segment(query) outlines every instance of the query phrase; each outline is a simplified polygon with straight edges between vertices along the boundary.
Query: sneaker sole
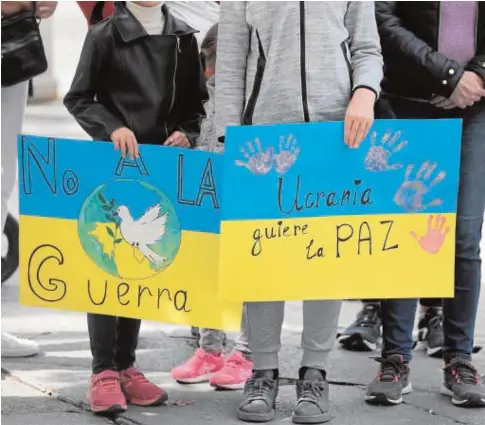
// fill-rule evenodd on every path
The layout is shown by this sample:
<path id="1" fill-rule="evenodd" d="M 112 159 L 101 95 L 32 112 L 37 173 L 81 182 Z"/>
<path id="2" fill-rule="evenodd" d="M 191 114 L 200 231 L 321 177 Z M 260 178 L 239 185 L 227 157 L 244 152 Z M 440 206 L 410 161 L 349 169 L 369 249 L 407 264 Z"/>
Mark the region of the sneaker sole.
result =
<path id="1" fill-rule="evenodd" d="M 427 350 L 428 357 L 429 356 L 433 358 L 442 358 L 443 356 L 443 348 L 441 347 L 433 347 L 435 348 L 428 347 Z"/>
<path id="2" fill-rule="evenodd" d="M 374 351 L 377 349 L 379 343 L 379 339 L 376 343 L 372 343 L 363 339 L 362 334 L 355 333 L 351 335 L 343 335 L 338 338 L 338 342 L 342 345 L 343 348 L 349 351 L 365 352 L 369 352 Z"/>
<path id="3" fill-rule="evenodd" d="M 216 389 L 217 390 L 229 390 L 233 391 L 236 390 L 240 390 L 244 389 L 245 385 L 245 382 L 241 383 L 233 384 L 225 384 L 223 385 L 214 383 L 210 383 L 210 386 Z"/>
<path id="4" fill-rule="evenodd" d="M 275 417 L 275 409 L 273 409 L 268 413 L 262 414 L 250 413 L 239 410 L 237 410 L 237 418 L 242 421 L 247 422 L 261 423 L 266 422 L 272 421 Z"/>
<path id="5" fill-rule="evenodd" d="M 457 406 L 466 407 L 485 407 L 485 398 L 481 398 L 478 396 L 464 400 L 458 400 L 454 398 L 454 396 L 453 392 L 443 385 L 442 385 L 440 390 L 441 394 L 446 396 L 451 397 L 452 401 L 453 404 Z"/>
<path id="6" fill-rule="evenodd" d="M 364 395 L 364 399 L 367 403 L 377 405 L 389 405 L 387 406 L 397 405 L 402 403 L 403 399 L 402 395 L 408 394 L 412 392 L 412 386 L 410 382 L 402 391 L 400 399 L 390 399 L 387 395 L 383 393 L 372 395 Z"/>
<path id="7" fill-rule="evenodd" d="M 164 392 L 158 399 L 154 400 L 148 400 L 150 401 L 145 400 L 131 399 L 127 399 L 127 403 L 133 405 L 145 407 L 156 406 L 160 405 L 164 403 L 168 400 L 168 395 Z"/>
<path id="8" fill-rule="evenodd" d="M 177 382 L 181 384 L 194 384 L 208 382 L 215 374 L 216 373 L 212 373 L 210 374 L 202 375 L 197 377 L 191 378 L 181 378 L 183 379 L 173 377 L 176 381 Z"/>
<path id="9" fill-rule="evenodd" d="M 106 407 L 99 407 L 91 405 L 91 411 L 95 414 L 113 414 L 122 413 L 126 411 L 128 406 L 124 406 L 116 404 L 117 405 L 113 405 Z"/>
<path id="10" fill-rule="evenodd" d="M 319 424 L 328 422 L 332 419 L 330 415 L 331 414 L 324 414 L 317 416 L 301 416 L 295 415 L 293 412 L 292 418 L 292 422 L 296 424 Z"/>

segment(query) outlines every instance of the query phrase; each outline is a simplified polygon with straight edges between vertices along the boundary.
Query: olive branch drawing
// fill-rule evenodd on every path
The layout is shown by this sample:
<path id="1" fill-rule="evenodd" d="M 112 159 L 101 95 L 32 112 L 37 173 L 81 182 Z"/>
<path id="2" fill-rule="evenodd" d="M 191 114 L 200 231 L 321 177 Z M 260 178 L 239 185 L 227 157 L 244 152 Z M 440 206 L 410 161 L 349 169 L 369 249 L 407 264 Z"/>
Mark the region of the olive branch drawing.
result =
<path id="1" fill-rule="evenodd" d="M 123 239 L 118 237 L 119 223 L 116 219 L 115 214 L 118 207 L 115 198 L 112 199 L 108 202 L 101 192 L 100 194 L 99 192 L 98 197 L 101 203 L 101 208 L 104 210 L 106 219 L 110 222 L 115 223 L 115 233 L 110 227 L 106 227 L 106 231 L 113 240 L 114 245 L 121 243 Z"/>

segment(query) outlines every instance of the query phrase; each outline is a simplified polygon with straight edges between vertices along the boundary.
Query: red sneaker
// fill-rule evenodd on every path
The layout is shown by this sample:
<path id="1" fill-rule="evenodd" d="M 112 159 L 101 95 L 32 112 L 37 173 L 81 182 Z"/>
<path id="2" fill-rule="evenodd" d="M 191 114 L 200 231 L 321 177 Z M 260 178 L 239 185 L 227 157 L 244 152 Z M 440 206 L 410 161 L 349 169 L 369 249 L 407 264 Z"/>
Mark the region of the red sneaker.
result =
<path id="1" fill-rule="evenodd" d="M 152 406 L 159 405 L 168 400 L 168 396 L 166 392 L 158 386 L 150 382 L 138 369 L 133 367 L 120 371 L 121 387 L 123 392 L 128 402 L 134 405 L 143 406 Z"/>
<path id="2" fill-rule="evenodd" d="M 233 390 L 243 389 L 246 382 L 252 376 L 253 362 L 248 360 L 239 352 L 233 352 L 227 359 L 225 365 L 222 370 L 221 370 L 212 376 L 209 382 L 211 386 L 218 389 Z"/>
<path id="3" fill-rule="evenodd" d="M 121 389 L 119 372 L 107 370 L 91 376 L 89 392 L 87 396 L 91 406 L 92 413 L 119 413 L 124 412 L 127 408 L 126 399 Z"/>
<path id="4" fill-rule="evenodd" d="M 180 366 L 177 367 L 172 370 L 172 377 L 178 382 L 184 384 L 191 384 L 205 382 L 209 380 L 213 375 L 221 370 L 224 366 L 225 361 L 222 353 L 216 354 L 210 353 L 201 348 L 199 348 L 195 353 L 193 357 Z"/>

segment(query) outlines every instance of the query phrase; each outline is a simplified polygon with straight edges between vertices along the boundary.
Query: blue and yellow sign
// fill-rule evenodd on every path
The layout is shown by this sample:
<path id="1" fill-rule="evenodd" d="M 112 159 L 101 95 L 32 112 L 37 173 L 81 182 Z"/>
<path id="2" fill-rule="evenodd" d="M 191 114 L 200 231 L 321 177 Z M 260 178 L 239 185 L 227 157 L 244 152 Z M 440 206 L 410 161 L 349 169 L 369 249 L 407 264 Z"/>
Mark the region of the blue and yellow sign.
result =
<path id="1" fill-rule="evenodd" d="M 425 297 L 451 297 L 454 293 L 454 249 L 461 136 L 461 120 L 382 120 L 375 123 L 367 139 L 359 149 L 349 149 L 343 142 L 343 122 L 327 123 L 234 127 L 228 129 L 226 140 L 220 257 L 220 298 L 233 301 L 265 301 L 278 300 Z"/>
<path id="2" fill-rule="evenodd" d="M 216 154 L 173 148 L 141 146 L 140 156 L 133 160 L 121 158 L 110 143 L 19 136 L 20 246 L 21 303 L 28 305 L 122 316 L 212 328 L 239 329 L 241 317 L 241 303 L 220 303 L 217 298 L 222 166 L 222 157 Z"/>

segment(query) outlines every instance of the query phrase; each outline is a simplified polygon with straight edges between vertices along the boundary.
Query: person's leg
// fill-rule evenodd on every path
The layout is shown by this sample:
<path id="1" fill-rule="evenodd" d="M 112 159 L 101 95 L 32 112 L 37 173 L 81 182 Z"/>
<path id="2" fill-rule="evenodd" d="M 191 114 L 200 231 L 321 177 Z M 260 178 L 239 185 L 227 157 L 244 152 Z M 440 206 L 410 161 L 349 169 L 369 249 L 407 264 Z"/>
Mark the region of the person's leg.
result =
<path id="1" fill-rule="evenodd" d="M 117 321 L 116 334 L 116 340 L 114 348 L 115 358 L 115 363 L 118 370 L 128 369 L 134 365 L 136 358 L 135 352 L 138 344 L 138 337 L 142 320 L 136 319 L 119 317 Z"/>
<path id="2" fill-rule="evenodd" d="M 329 407 L 329 389 L 326 377 L 329 369 L 329 355 L 334 343 L 337 331 L 341 305 L 341 301 L 303 301 L 303 329 L 301 341 L 303 352 L 298 382 L 296 387 L 298 400 L 292 415 L 293 423 L 322 423 L 330 420 Z"/>
<path id="3" fill-rule="evenodd" d="M 444 299 L 443 303 L 445 344 L 443 354 L 446 364 L 444 385 L 442 389 L 444 393 L 451 396 L 454 403 L 461 405 L 476 405 L 485 406 L 485 387 L 479 383 L 479 374 L 470 363 L 474 338 L 475 322 L 478 305 L 481 277 L 481 264 L 480 249 L 481 233 L 485 208 L 485 100 L 479 104 L 466 109 L 463 115 L 463 128 L 458 206 L 456 228 L 455 273 L 455 297 Z"/>
<path id="4" fill-rule="evenodd" d="M 443 325 L 442 302 L 441 298 L 420 299 L 417 344 L 418 348 L 422 348 L 426 349 L 429 356 L 437 358 L 441 358 L 443 349 L 444 341 Z"/>
<path id="5" fill-rule="evenodd" d="M 224 349 L 223 344 L 224 336 L 224 332 L 220 330 L 204 328 L 199 328 L 200 333 L 199 348 L 191 358 L 181 365 L 173 369 L 171 373 L 173 378 L 179 383 L 190 384 L 209 381 L 215 374 L 223 369 L 225 362 L 223 354 Z"/>
<path id="6" fill-rule="evenodd" d="M 370 300 L 362 300 L 362 308 L 357 314 L 355 321 L 345 329 L 342 333 L 337 335 L 338 341 L 344 349 L 352 351 L 374 351 L 378 346 L 381 339 L 381 327 L 380 300 Z"/>
<path id="7" fill-rule="evenodd" d="M 245 382 L 251 377 L 253 368 L 253 363 L 251 360 L 251 351 L 249 347 L 248 336 L 247 308 L 244 304 L 240 332 L 236 341 L 236 343 L 232 353 L 226 359 L 224 367 L 210 379 L 210 385 L 216 388 L 230 390 L 240 389 L 244 388 Z"/>
<path id="8" fill-rule="evenodd" d="M 106 370 L 118 371 L 115 359 L 115 348 L 117 332 L 117 319 L 115 316 L 111 316 L 95 314 L 88 314 L 87 316 L 89 339 L 90 337 L 90 345 L 93 358 L 92 363 L 92 370 L 93 374 L 98 374 Z"/>
<path id="9" fill-rule="evenodd" d="M 1 216 L 2 234 L 8 214 L 8 202 L 15 184 L 16 177 L 17 157 L 17 135 L 21 133 L 27 97 L 27 90 L 28 84 L 25 82 L 9 87 L 3 87 L 1 90 L 1 115 L 2 119 L 1 132 L 1 164 L 2 168 L 1 191 Z M 13 336 L 7 333 L 1 333 L 1 353 L 2 357 L 25 357 L 34 355 L 38 353 L 39 347 L 35 342 Z"/>
<path id="10" fill-rule="evenodd" d="M 276 398 L 278 393 L 278 354 L 281 347 L 281 332 L 284 316 L 284 302 L 255 302 L 246 304 L 249 339 L 249 346 L 252 352 L 254 367 L 253 377 L 246 382 L 244 398 L 237 411 L 237 417 L 241 420 L 251 422 L 263 422 L 272 420 L 275 415 Z"/>
<path id="11" fill-rule="evenodd" d="M 8 212 L 8 202 L 15 184 L 17 169 L 17 136 L 22 130 L 25 109 L 27 97 L 27 81 L 14 86 L 1 88 L 1 115 L 2 119 L 1 132 L 1 160 L 2 170 L 1 193 L 1 216 L 2 232 L 5 225 L 6 219 Z"/>
<path id="12" fill-rule="evenodd" d="M 92 363 L 92 368 L 93 374 L 91 378 L 88 397 L 91 405 L 91 410 L 96 413 L 111 413 L 120 412 L 126 410 L 126 399 L 121 389 L 120 378 L 115 360 L 115 349 L 117 330 L 117 318 L 113 316 L 100 315 L 96 314 L 88 314 L 87 319 L 91 350 L 93 358 Z"/>
<path id="13" fill-rule="evenodd" d="M 402 395 L 413 390 L 409 381 L 409 374 L 410 370 L 408 364 L 412 357 L 414 320 L 418 301 L 414 299 L 389 299 L 381 301 L 381 313 L 383 329 L 383 341 L 382 358 L 378 359 L 380 367 L 375 379 L 369 385 L 366 392 L 365 399 L 369 403 L 394 405 L 402 402 Z M 412 118 L 429 119 L 444 118 L 453 114 L 442 111 L 429 104 L 389 98 L 388 103 L 396 117 L 401 119 Z"/>
<path id="14" fill-rule="evenodd" d="M 118 317 L 116 327 L 116 341 L 114 346 L 115 360 L 116 366 L 119 371 L 121 387 L 128 403 L 140 406 L 153 406 L 161 404 L 168 399 L 167 393 L 159 387 L 148 380 L 134 365 L 136 357 L 135 353 L 138 343 L 138 338 L 142 321 L 138 319 Z"/>

